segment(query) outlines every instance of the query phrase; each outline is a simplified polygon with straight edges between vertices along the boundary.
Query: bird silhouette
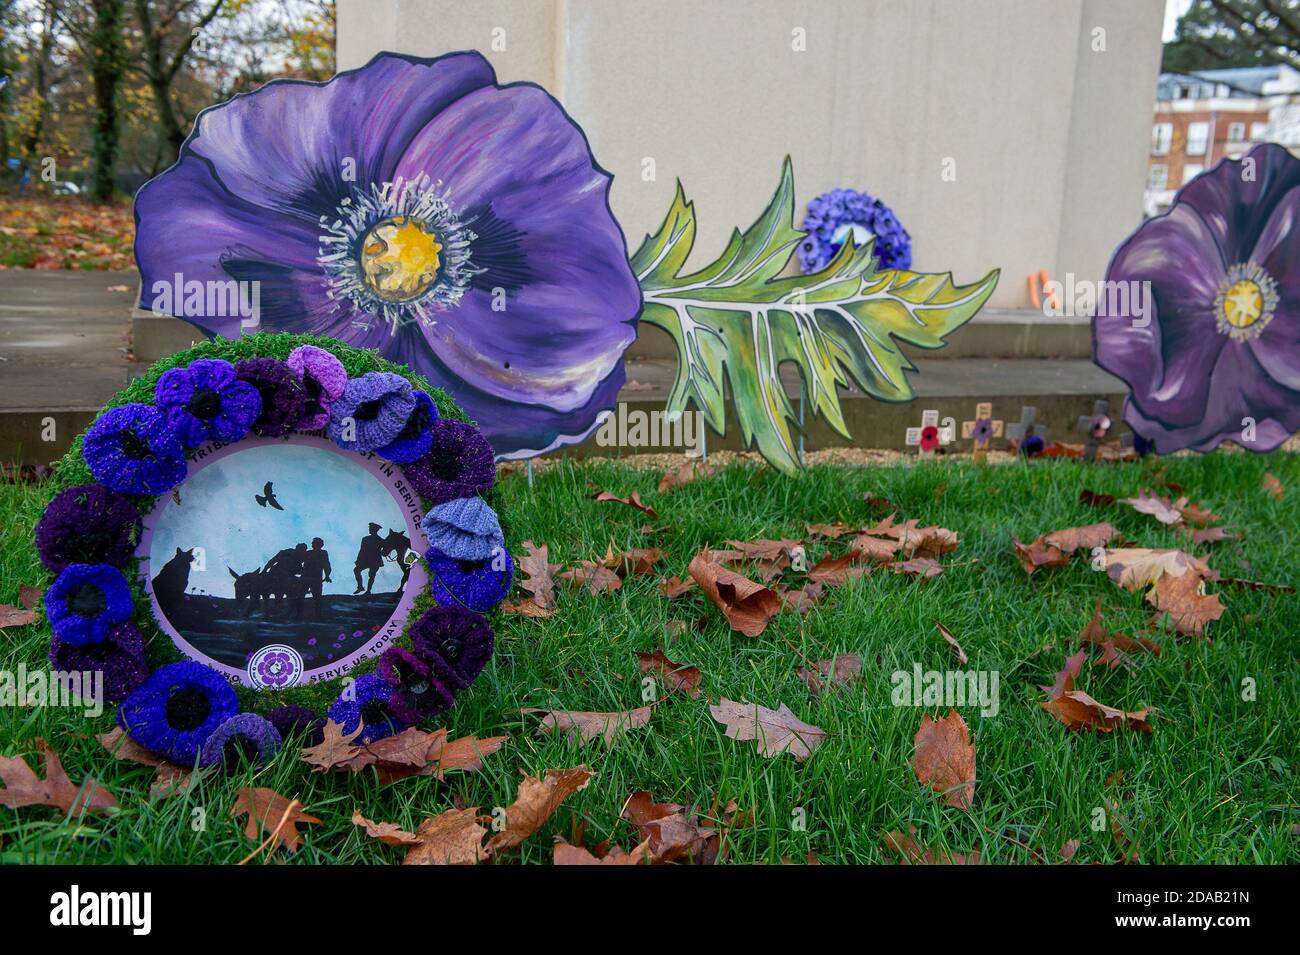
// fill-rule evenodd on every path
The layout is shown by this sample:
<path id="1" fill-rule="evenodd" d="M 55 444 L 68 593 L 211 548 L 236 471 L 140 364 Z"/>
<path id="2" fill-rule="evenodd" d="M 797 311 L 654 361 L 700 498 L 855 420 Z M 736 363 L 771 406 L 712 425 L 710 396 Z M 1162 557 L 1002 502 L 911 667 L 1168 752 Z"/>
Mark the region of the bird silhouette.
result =
<path id="1" fill-rule="evenodd" d="M 274 494 L 272 482 L 268 481 L 264 487 L 262 495 L 255 495 L 255 499 L 260 506 L 265 507 L 269 506 L 275 509 L 283 511 L 284 509 L 280 504 Z"/>

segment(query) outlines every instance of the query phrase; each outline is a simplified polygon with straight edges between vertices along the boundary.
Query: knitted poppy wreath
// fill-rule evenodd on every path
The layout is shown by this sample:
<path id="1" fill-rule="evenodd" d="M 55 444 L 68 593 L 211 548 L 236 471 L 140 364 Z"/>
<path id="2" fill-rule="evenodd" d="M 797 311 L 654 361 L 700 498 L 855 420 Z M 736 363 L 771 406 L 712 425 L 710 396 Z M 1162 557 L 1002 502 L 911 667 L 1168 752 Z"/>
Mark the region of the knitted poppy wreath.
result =
<path id="1" fill-rule="evenodd" d="M 103 671 L 105 700 L 120 704 L 116 720 L 137 744 L 178 763 L 217 768 L 270 759 L 285 741 L 318 740 L 326 717 L 370 742 L 437 716 L 451 707 L 491 660 L 495 638 L 487 618 L 508 591 L 513 568 L 493 506 L 495 470 L 490 444 L 447 395 L 404 367 L 326 337 L 260 334 L 205 342 L 159 363 L 114 398 L 54 470 L 58 490 L 35 529 L 37 551 L 52 579 L 44 599 L 53 634 L 49 660 L 58 668 Z"/>

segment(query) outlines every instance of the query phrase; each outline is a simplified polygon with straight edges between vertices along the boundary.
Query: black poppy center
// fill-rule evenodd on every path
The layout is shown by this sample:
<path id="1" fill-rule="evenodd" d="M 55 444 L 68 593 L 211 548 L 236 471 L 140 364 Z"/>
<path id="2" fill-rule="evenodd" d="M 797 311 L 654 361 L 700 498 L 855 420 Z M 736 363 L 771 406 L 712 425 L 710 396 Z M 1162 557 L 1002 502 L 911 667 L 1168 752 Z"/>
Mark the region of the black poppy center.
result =
<path id="1" fill-rule="evenodd" d="M 323 391 L 321 384 L 315 377 L 308 372 L 304 370 L 302 383 L 306 394 L 305 417 L 315 417 L 321 410 L 321 398 Z"/>
<path id="2" fill-rule="evenodd" d="M 461 573 L 466 574 L 474 573 L 481 570 L 484 562 L 459 559 L 455 561 Z"/>
<path id="3" fill-rule="evenodd" d="M 432 423 L 432 418 L 426 405 L 422 401 L 418 401 L 415 408 L 395 441 L 412 441 L 429 428 Z"/>
<path id="4" fill-rule="evenodd" d="M 369 726 L 379 725 L 390 722 L 392 718 L 387 702 L 382 699 L 374 699 L 367 702 L 360 707 L 360 714 L 363 722 Z"/>
<path id="5" fill-rule="evenodd" d="M 111 659 L 118 651 L 117 646 L 108 640 L 85 645 L 80 648 L 80 655 L 85 659 L 103 663 Z"/>
<path id="6" fill-rule="evenodd" d="M 203 725 L 210 715 L 211 705 L 207 695 L 197 688 L 183 687 L 174 691 L 167 701 L 165 711 L 168 724 L 174 729 L 180 731 L 191 731 Z"/>
<path id="7" fill-rule="evenodd" d="M 457 457 L 451 454 L 434 455 L 428 462 L 426 466 L 430 474 L 437 480 L 447 482 L 455 481 L 460 477 L 461 471 L 460 463 Z"/>
<path id="8" fill-rule="evenodd" d="M 103 529 L 93 529 L 83 532 L 80 536 L 78 542 L 87 554 L 98 556 L 109 553 L 115 549 L 118 541 L 118 536 Z"/>
<path id="9" fill-rule="evenodd" d="M 99 586 L 91 583 L 82 583 L 70 591 L 66 600 L 67 609 L 74 614 L 87 618 L 96 618 L 106 609 L 107 601 L 103 591 Z"/>
<path id="10" fill-rule="evenodd" d="M 149 444 L 132 430 L 128 428 L 123 430 L 119 436 L 120 449 L 126 457 L 135 460 L 147 460 L 154 457 L 153 451 Z"/>
<path id="11" fill-rule="evenodd" d="M 384 403 L 382 399 L 375 399 L 361 402 L 353 414 L 354 419 L 362 421 L 372 421 L 376 419 L 380 413 Z"/>
<path id="12" fill-rule="evenodd" d="M 209 420 L 219 414 L 221 410 L 221 401 L 219 393 L 211 388 L 201 388 L 196 390 L 190 401 L 185 406 L 186 410 L 195 417 L 204 420 Z"/>
<path id="13" fill-rule="evenodd" d="M 222 751 L 223 764 L 231 768 L 243 762 L 256 763 L 259 753 L 258 746 L 250 737 L 243 735 L 236 735 L 227 740 Z"/>
<path id="14" fill-rule="evenodd" d="M 440 646 L 440 653 L 447 662 L 455 662 L 459 660 L 463 652 L 464 647 L 463 642 L 458 638 L 452 637 L 444 640 Z"/>

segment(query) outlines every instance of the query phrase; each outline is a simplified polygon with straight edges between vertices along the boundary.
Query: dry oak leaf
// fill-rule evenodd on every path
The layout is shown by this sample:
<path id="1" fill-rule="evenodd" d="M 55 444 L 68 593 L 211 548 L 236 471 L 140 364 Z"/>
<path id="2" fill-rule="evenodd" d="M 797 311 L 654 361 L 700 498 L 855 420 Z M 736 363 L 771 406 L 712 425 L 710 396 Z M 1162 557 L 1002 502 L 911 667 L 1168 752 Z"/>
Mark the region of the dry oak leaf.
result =
<path id="1" fill-rule="evenodd" d="M 1178 632 L 1187 635 L 1204 635 L 1207 624 L 1221 618 L 1225 610 L 1217 594 L 1208 595 L 1204 594 L 1204 581 L 1193 574 L 1185 574 L 1179 577 L 1163 576 L 1156 581 L 1146 598 L 1159 612 L 1168 614 L 1170 621 Z"/>
<path id="2" fill-rule="evenodd" d="M 163 799 L 182 793 L 206 773 L 202 770 L 196 775 L 192 769 L 181 766 L 151 752 L 134 741 L 119 727 L 95 737 L 115 759 L 156 768 L 150 787 L 151 798 Z"/>
<path id="3" fill-rule="evenodd" d="M 302 759 L 315 767 L 314 771 L 321 772 L 331 769 L 350 769 L 354 771 L 373 762 L 373 758 L 364 752 L 364 746 L 354 744 L 354 740 L 361 734 L 363 727 L 360 723 L 352 734 L 344 734 L 342 726 L 332 720 L 327 720 L 323 728 L 323 741 L 317 745 L 303 748 L 301 752 Z"/>
<path id="4" fill-rule="evenodd" d="M 655 673 L 660 674 L 671 691 L 681 691 L 695 700 L 701 695 L 700 685 L 703 673 L 696 667 L 670 660 L 661 648 L 657 648 L 653 653 L 636 652 L 642 673 Z"/>
<path id="5" fill-rule="evenodd" d="M 1122 548 L 1106 550 L 1104 564 L 1110 579 L 1131 593 L 1155 583 L 1161 576 L 1168 575 L 1177 577 L 1189 572 L 1198 577 L 1212 577 L 1213 573 L 1206 562 L 1179 549 Z"/>
<path id="6" fill-rule="evenodd" d="M 414 834 L 419 843 L 412 846 L 403 860 L 403 865 L 472 865 L 486 858 L 487 850 L 482 841 L 488 831 L 478 823 L 477 806 L 463 809 L 450 809 L 423 821 Z"/>
<path id="7" fill-rule="evenodd" d="M 534 598 L 530 598 L 517 602 L 504 601 L 500 606 L 501 612 L 508 615 L 517 615 L 532 619 L 548 619 L 555 615 L 555 610 L 551 608 L 544 608 L 537 604 Z"/>
<path id="8" fill-rule="evenodd" d="M 490 854 L 519 845 L 543 826 L 567 797 L 585 788 L 594 776 L 583 765 L 572 769 L 547 770 L 543 778 L 525 776 L 518 788 L 516 799 L 505 811 L 506 824 L 504 829 L 492 836 L 485 849 Z"/>
<path id="9" fill-rule="evenodd" d="M 936 854 L 934 850 L 928 848 L 922 849 L 915 840 L 917 833 L 916 827 L 909 825 L 909 831 L 907 835 L 897 830 L 886 833 L 884 839 L 886 846 L 895 851 L 902 857 L 899 864 L 908 865 L 963 865 L 980 863 L 980 850 L 975 850 L 966 854 L 945 851 Z"/>
<path id="10" fill-rule="evenodd" d="M 292 853 L 297 851 L 302 843 L 302 837 L 296 828 L 299 823 L 320 824 L 321 820 L 302 811 L 302 805 L 297 799 L 289 800 L 268 787 L 237 789 L 235 804 L 230 812 L 231 817 L 247 816 L 244 832 L 247 837 L 256 841 L 262 832 L 275 837 L 275 846 L 282 846 Z"/>
<path id="11" fill-rule="evenodd" d="M 976 775 L 976 751 L 970 740 L 969 729 L 961 715 L 953 708 L 943 720 L 933 721 L 928 714 L 923 714 L 921 725 L 914 737 L 915 751 L 911 764 L 917 779 L 942 795 L 946 804 L 961 809 L 969 809 L 973 800 Z"/>
<path id="12" fill-rule="evenodd" d="M 364 817 L 359 809 L 354 809 L 352 820 L 353 824 L 364 828 L 368 837 L 390 845 L 399 845 L 412 846 L 421 844 L 421 836 L 403 830 L 394 823 L 386 822 L 374 822 Z"/>
<path id="13" fill-rule="evenodd" d="M 21 584 L 19 588 L 19 602 L 22 607 L 29 611 L 35 611 L 40 604 L 44 595 L 44 589 L 26 584 Z"/>
<path id="14" fill-rule="evenodd" d="M 689 460 L 675 470 L 666 472 L 659 482 L 657 489 L 661 493 L 670 491 L 699 479 L 713 476 L 716 467 L 701 461 Z"/>
<path id="15" fill-rule="evenodd" d="M 781 608 L 781 601 L 776 592 L 727 569 L 707 558 L 705 552 L 693 558 L 687 571 L 708 597 L 722 612 L 732 629 L 752 638 L 762 633 L 770 620 Z"/>
<path id="16" fill-rule="evenodd" d="M 619 589 L 622 585 L 622 581 L 620 577 L 608 568 L 590 560 L 581 560 L 580 566 L 560 574 L 561 578 L 569 580 L 575 585 L 585 585 L 593 596 L 605 591 L 611 591 Z"/>
<path id="17" fill-rule="evenodd" d="M 682 596 L 695 590 L 696 586 L 694 580 L 681 580 L 674 576 L 660 580 L 659 589 L 660 593 L 667 598 L 672 599 Z"/>
<path id="18" fill-rule="evenodd" d="M 540 608 L 546 610 L 554 610 L 554 574 L 561 569 L 561 565 L 549 563 L 548 545 L 537 546 L 531 539 L 523 542 L 526 554 L 516 558 L 516 564 L 524 577 L 519 583 L 520 587 L 532 595 L 532 601 Z"/>
<path id="19" fill-rule="evenodd" d="M 596 856 L 584 847 L 573 845 L 557 837 L 557 841 L 553 847 L 553 865 L 599 866 L 620 866 L 649 864 L 651 859 L 649 840 L 644 841 L 629 852 L 625 852 L 617 846 L 612 847 L 602 856 Z"/>
<path id="20" fill-rule="evenodd" d="M 648 845 L 653 864 L 668 864 L 686 862 L 709 865 L 713 864 L 719 854 L 721 831 L 710 826 L 703 825 L 695 814 L 689 812 L 686 807 L 671 803 L 655 803 L 647 791 L 639 791 L 628 795 L 619 817 L 634 825 L 644 845 Z"/>
<path id="21" fill-rule="evenodd" d="M 483 759 L 501 749 L 508 740 L 507 735 L 480 739 L 471 735 L 452 740 L 444 727 L 425 734 L 427 741 L 424 764 L 418 767 L 412 765 L 380 761 L 376 766 L 381 785 L 387 785 L 409 776 L 430 776 L 441 781 L 450 771 L 477 772 L 483 768 Z M 371 744 L 371 752 L 375 744 Z"/>
<path id="22" fill-rule="evenodd" d="M 651 518 L 658 519 L 658 513 L 651 507 L 643 503 L 638 491 L 633 490 L 628 498 L 621 498 L 605 490 L 597 489 L 597 493 L 592 496 L 594 500 L 604 502 L 616 502 L 636 509 L 646 514 Z"/>
<path id="23" fill-rule="evenodd" d="M 1121 503 L 1127 504 L 1136 511 L 1155 517 L 1160 523 L 1172 526 L 1180 523 L 1183 519 L 1182 513 L 1166 498 L 1154 494 L 1142 488 L 1136 498 L 1121 499 Z"/>
<path id="24" fill-rule="evenodd" d="M 118 803 L 112 794 L 93 779 L 87 778 L 80 786 L 71 782 L 56 752 L 40 737 L 34 740 L 41 759 L 44 778 L 39 778 L 23 758 L 0 756 L 0 779 L 5 785 L 0 790 L 0 804 L 15 809 L 27 806 L 39 806 L 57 808 L 70 816 L 85 813 L 100 813 L 117 808 Z"/>
<path id="25" fill-rule="evenodd" d="M 953 649 L 960 663 L 964 665 L 968 663 L 968 659 L 967 655 L 955 637 L 948 628 L 941 623 L 936 622 L 935 626 L 939 631 L 947 644 Z"/>
<path id="26" fill-rule="evenodd" d="M 944 566 L 929 557 L 915 557 L 904 561 L 895 561 L 887 566 L 896 573 L 903 573 L 919 577 L 924 582 L 938 576 L 944 572 Z"/>
<path id="27" fill-rule="evenodd" d="M 1017 540 L 1013 540 L 1014 548 L 1023 568 L 1031 577 L 1035 571 L 1041 567 L 1058 567 L 1068 565 L 1071 559 L 1069 555 L 1058 547 L 1046 544 L 1044 535 L 1037 538 L 1027 545 L 1022 544 Z"/>
<path id="28" fill-rule="evenodd" d="M 818 696 L 823 690 L 837 685 L 847 685 L 855 681 L 860 675 L 862 667 L 862 660 L 856 653 L 842 653 L 830 659 L 812 662 L 811 668 L 799 667 L 795 673 L 805 684 L 813 696 Z"/>
<path id="29" fill-rule="evenodd" d="M 23 608 L 5 604 L 0 604 L 0 630 L 15 627 L 25 626 L 34 623 L 40 619 L 39 614 Z"/>
<path id="30" fill-rule="evenodd" d="M 1284 486 L 1278 478 L 1271 473 L 1265 473 L 1262 484 L 1263 490 L 1277 501 L 1282 500 L 1285 492 Z"/>
<path id="31" fill-rule="evenodd" d="M 741 741 L 755 741 L 760 755 L 772 758 L 788 751 L 799 763 L 805 760 L 823 743 L 827 733 L 819 727 L 802 722 L 783 704 L 776 711 L 755 704 L 741 703 L 724 698 L 716 705 L 710 705 L 709 709 L 714 719 L 725 726 L 725 736 Z"/>
<path id="32" fill-rule="evenodd" d="M 573 741 L 583 745 L 601 738 L 606 745 L 612 745 L 617 736 L 631 729 L 641 728 L 649 724 L 652 713 L 650 705 L 627 711 L 605 712 L 554 710 L 533 707 L 521 709 L 522 714 L 545 714 L 537 730 L 538 736 L 561 731 Z"/>
<path id="33" fill-rule="evenodd" d="M 1104 546 L 1120 532 L 1109 523 L 1102 522 L 1082 527 L 1059 529 L 1042 536 L 1043 543 L 1051 547 L 1055 547 L 1068 554 L 1072 554 L 1076 549 L 1083 548 L 1091 552 L 1093 548 Z"/>

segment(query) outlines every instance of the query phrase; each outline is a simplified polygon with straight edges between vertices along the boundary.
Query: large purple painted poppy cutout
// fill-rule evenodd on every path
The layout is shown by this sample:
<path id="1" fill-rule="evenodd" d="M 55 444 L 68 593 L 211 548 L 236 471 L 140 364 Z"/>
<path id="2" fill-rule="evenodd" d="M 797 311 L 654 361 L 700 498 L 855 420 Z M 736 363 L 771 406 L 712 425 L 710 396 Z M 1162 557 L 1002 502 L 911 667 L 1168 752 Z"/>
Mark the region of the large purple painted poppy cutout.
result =
<path id="1" fill-rule="evenodd" d="M 228 306 L 233 296 L 211 292 L 235 280 L 257 290 L 257 329 L 326 334 L 407 364 L 450 393 L 482 428 L 500 457 L 522 457 L 579 441 L 593 430 L 624 382 L 623 353 L 635 337 L 641 294 L 628 262 L 625 240 L 607 205 L 611 177 L 595 163 L 584 134 L 550 95 L 532 84 L 497 85 L 492 67 L 472 51 L 431 60 L 386 53 L 323 84 L 280 80 L 201 113 L 176 165 L 145 185 L 136 197 L 136 257 L 143 278 L 141 307 L 166 310 L 212 334 L 236 338 L 250 316 Z"/>
<path id="2" fill-rule="evenodd" d="M 1300 161 L 1279 146 L 1267 144 L 1253 148 L 1242 160 L 1225 160 L 1181 189 L 1169 213 L 1146 222 L 1116 250 L 1106 276 L 1111 283 L 1150 283 L 1146 315 L 1132 307 L 1144 297 L 1102 295 L 1093 324 L 1095 362 L 1130 385 L 1123 419 L 1161 454 L 1184 448 L 1207 451 L 1230 439 L 1256 452 L 1272 451 L 1300 427 Z"/>

